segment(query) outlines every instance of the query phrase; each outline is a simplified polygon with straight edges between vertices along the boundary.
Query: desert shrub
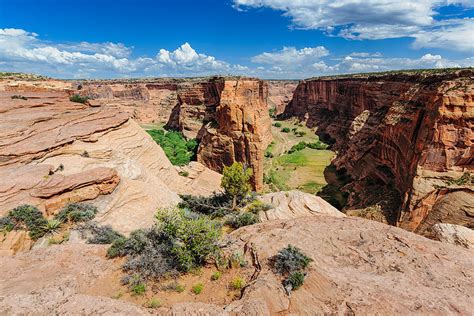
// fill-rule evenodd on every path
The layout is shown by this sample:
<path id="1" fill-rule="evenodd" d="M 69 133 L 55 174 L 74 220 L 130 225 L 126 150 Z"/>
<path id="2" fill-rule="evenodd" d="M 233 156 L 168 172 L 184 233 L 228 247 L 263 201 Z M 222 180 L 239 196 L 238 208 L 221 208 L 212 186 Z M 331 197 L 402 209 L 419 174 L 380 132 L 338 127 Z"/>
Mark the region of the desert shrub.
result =
<path id="1" fill-rule="evenodd" d="M 158 143 L 162 148 L 168 158 L 173 165 L 180 165 L 178 166 L 186 165 L 192 160 L 194 160 L 197 153 L 198 143 L 195 139 L 186 140 L 181 132 L 173 131 L 166 131 L 161 129 L 157 130 L 156 129 L 146 131 L 150 134 L 154 141 Z"/>
<path id="2" fill-rule="evenodd" d="M 303 272 L 299 271 L 295 271 L 295 272 L 290 273 L 284 282 L 285 287 L 289 285 L 290 285 L 293 290 L 297 290 L 299 288 L 303 285 L 305 279 L 305 275 Z"/>
<path id="3" fill-rule="evenodd" d="M 274 154 L 272 152 L 268 151 L 265 152 L 265 157 L 268 158 L 273 158 L 274 156 Z"/>
<path id="4" fill-rule="evenodd" d="M 199 294 L 202 292 L 203 288 L 204 287 L 202 283 L 198 283 L 194 285 L 193 284 L 192 291 L 193 293 L 198 295 Z"/>
<path id="5" fill-rule="evenodd" d="M 232 289 L 236 290 L 240 290 L 244 287 L 246 282 L 245 281 L 242 277 L 238 276 L 233 279 L 232 278 L 231 285 L 230 283 Z"/>
<path id="6" fill-rule="evenodd" d="M 63 243 L 68 241 L 70 236 L 70 232 L 68 231 L 66 232 L 65 232 L 60 236 L 52 236 L 49 238 L 48 239 L 48 245 L 62 244 Z"/>
<path id="7" fill-rule="evenodd" d="M 82 203 L 70 203 L 63 208 L 54 218 L 62 222 L 74 222 L 72 223 L 81 222 L 85 222 L 90 220 L 94 218 L 97 212 L 97 208 L 93 205 Z"/>
<path id="8" fill-rule="evenodd" d="M 125 238 L 123 235 L 116 231 L 109 225 L 101 226 L 96 223 L 91 223 L 83 228 L 81 229 L 86 229 L 91 232 L 92 237 L 88 238 L 87 243 L 92 244 L 112 244 L 116 240 Z"/>
<path id="9" fill-rule="evenodd" d="M 285 127 L 281 129 L 281 132 L 286 133 L 290 133 L 291 130 L 289 129 L 291 128 Z"/>
<path id="10" fill-rule="evenodd" d="M 218 193 L 208 197 L 187 195 L 180 195 L 182 201 L 178 206 L 181 208 L 186 209 L 193 212 L 209 215 L 213 218 L 217 217 L 221 217 L 225 215 L 231 211 L 231 200 L 230 196 L 222 193 Z"/>
<path id="11" fill-rule="evenodd" d="M 276 116 L 276 109 L 277 108 L 273 107 L 269 109 L 269 115 L 271 118 L 275 118 Z"/>
<path id="12" fill-rule="evenodd" d="M 275 122 L 273 125 L 278 128 L 279 128 L 283 125 L 279 122 Z"/>
<path id="13" fill-rule="evenodd" d="M 288 154 L 291 154 L 297 151 L 304 150 L 302 149 L 306 148 L 307 144 L 304 142 L 300 142 L 297 144 L 292 146 L 288 152 Z"/>
<path id="14" fill-rule="evenodd" d="M 161 302 L 156 298 L 152 298 L 146 305 L 146 307 L 153 309 L 161 307 Z"/>
<path id="15" fill-rule="evenodd" d="M 15 225 L 13 221 L 10 217 L 6 216 L 0 218 L 0 232 L 8 232 L 14 229 Z"/>
<path id="16" fill-rule="evenodd" d="M 218 243 L 221 232 L 221 225 L 206 216 L 179 209 L 159 210 L 156 216 L 156 224 L 153 228 L 146 230 L 140 230 L 132 232 L 129 238 L 117 238 L 108 250 L 107 257 L 112 258 L 122 256 L 129 256 L 122 268 L 131 275 L 137 275 L 145 281 L 151 279 L 159 280 L 165 277 L 177 276 L 180 272 L 188 272 L 195 268 L 200 267 L 208 258 L 219 250 Z"/>
<path id="17" fill-rule="evenodd" d="M 258 222 L 258 217 L 254 213 L 243 211 L 240 212 L 232 214 L 230 214 L 226 217 L 226 221 L 225 223 L 230 226 L 237 229 L 238 228 L 250 225 L 252 225 Z"/>
<path id="18" fill-rule="evenodd" d="M 298 131 L 294 134 L 298 137 L 302 137 L 306 135 L 306 132 L 302 131 Z"/>
<path id="19" fill-rule="evenodd" d="M 48 232 L 47 227 L 48 221 L 44 217 L 42 213 L 36 207 L 29 205 L 24 204 L 15 208 L 9 212 L 8 216 L 13 224 L 13 229 L 24 229 L 29 231 L 30 236 L 34 241 L 42 237 Z"/>
<path id="20" fill-rule="evenodd" d="M 242 253 L 238 252 L 233 252 L 235 253 L 232 253 L 229 259 L 230 267 L 236 269 L 234 268 L 244 267 L 248 265 L 248 263 L 245 259 Z"/>
<path id="21" fill-rule="evenodd" d="M 308 266 L 312 259 L 303 254 L 300 249 L 294 246 L 290 245 L 280 250 L 274 259 L 274 266 L 276 271 L 281 274 L 291 273 L 300 270 L 304 270 Z"/>
<path id="22" fill-rule="evenodd" d="M 273 205 L 267 204 L 258 199 L 256 199 L 250 203 L 247 207 L 247 211 L 257 215 L 262 211 L 267 211 L 271 209 Z"/>
<path id="23" fill-rule="evenodd" d="M 178 293 L 180 293 L 184 292 L 185 288 L 185 286 L 181 284 L 177 284 L 176 283 L 175 288 L 174 290 Z"/>
<path id="24" fill-rule="evenodd" d="M 28 100 L 28 98 L 24 96 L 20 95 L 13 95 L 12 94 L 11 99 L 15 99 Z"/>
<path id="25" fill-rule="evenodd" d="M 178 173 L 180 176 L 187 177 L 189 176 L 189 172 L 187 171 L 181 171 Z"/>
<path id="26" fill-rule="evenodd" d="M 87 102 L 88 101 L 88 97 L 79 95 L 80 94 L 75 94 L 71 96 L 70 96 L 69 100 L 72 102 L 81 103 L 83 104 Z"/>
<path id="27" fill-rule="evenodd" d="M 187 272 L 196 267 L 201 266 L 210 255 L 216 253 L 219 249 L 217 244 L 221 234 L 221 224 L 212 220 L 205 216 L 200 216 L 197 218 L 191 218 L 182 210 L 177 209 L 159 211 L 156 216 L 157 222 L 157 227 L 162 233 L 171 245 L 171 253 L 178 262 L 178 268 L 182 271 Z"/>
<path id="28" fill-rule="evenodd" d="M 226 194 L 232 197 L 232 208 L 235 209 L 237 205 L 237 198 L 244 198 L 249 194 L 251 190 L 250 179 L 253 173 L 252 169 L 244 167 L 242 163 L 238 162 L 234 162 L 231 166 L 225 166 L 223 170 L 223 176 L 221 180 L 221 187 L 225 190 Z"/>
<path id="29" fill-rule="evenodd" d="M 142 295 L 144 294 L 146 290 L 146 286 L 145 284 L 140 282 L 141 283 L 136 284 L 131 287 L 131 291 L 136 295 Z"/>
<path id="30" fill-rule="evenodd" d="M 216 281 L 220 279 L 222 275 L 222 272 L 218 271 L 217 271 L 213 273 L 211 277 L 212 282 L 213 281 Z"/>

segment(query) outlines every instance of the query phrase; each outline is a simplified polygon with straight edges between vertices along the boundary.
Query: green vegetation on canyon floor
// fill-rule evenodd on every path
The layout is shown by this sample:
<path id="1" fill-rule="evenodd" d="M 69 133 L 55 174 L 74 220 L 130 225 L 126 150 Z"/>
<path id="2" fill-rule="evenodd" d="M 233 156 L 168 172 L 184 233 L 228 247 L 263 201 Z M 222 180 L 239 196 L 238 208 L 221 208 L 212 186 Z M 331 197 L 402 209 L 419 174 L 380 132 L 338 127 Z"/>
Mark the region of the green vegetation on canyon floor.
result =
<path id="1" fill-rule="evenodd" d="M 153 140 L 159 144 L 172 164 L 180 166 L 187 165 L 190 161 L 195 160 L 196 155 L 198 146 L 198 143 L 196 139 L 191 139 L 187 140 L 181 132 L 175 131 L 169 131 L 162 129 L 150 129 L 145 131 L 147 131 L 153 139 Z"/>
<path id="2" fill-rule="evenodd" d="M 286 121 L 275 121 L 272 125 L 272 129 L 273 141 L 267 149 L 265 155 L 265 167 L 264 180 L 267 190 L 274 191 L 297 189 L 308 193 L 315 194 L 319 192 L 327 183 L 325 179 L 324 172 L 325 168 L 330 165 L 331 160 L 335 153 L 327 149 L 327 145 L 320 141 L 314 130 L 306 127 L 302 123 L 295 120 L 288 120 Z"/>

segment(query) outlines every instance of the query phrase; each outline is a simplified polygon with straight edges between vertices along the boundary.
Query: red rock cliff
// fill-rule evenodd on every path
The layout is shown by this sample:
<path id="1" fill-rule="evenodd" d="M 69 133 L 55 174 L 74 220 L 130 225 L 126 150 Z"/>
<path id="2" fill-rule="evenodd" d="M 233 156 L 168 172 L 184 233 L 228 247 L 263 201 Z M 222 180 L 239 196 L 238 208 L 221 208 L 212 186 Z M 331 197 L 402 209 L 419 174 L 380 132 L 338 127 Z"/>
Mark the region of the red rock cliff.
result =
<path id="1" fill-rule="evenodd" d="M 422 233 L 427 233 L 430 227 L 437 222 L 450 222 L 474 227 L 474 190 L 472 185 L 474 128 L 474 84 L 472 69 L 434 74 L 427 72 L 415 74 L 400 73 L 391 75 L 377 76 L 317 79 L 302 82 L 295 91 L 293 101 L 286 107 L 285 116 L 294 116 L 306 121 L 308 126 L 318 126 L 318 133 L 328 141 L 333 143 L 333 148 L 339 153 L 333 163 L 338 169 L 347 171 L 352 179 L 343 189 L 349 194 L 347 208 L 367 206 L 381 200 L 390 200 L 387 207 L 395 211 L 394 217 L 402 227 Z"/>

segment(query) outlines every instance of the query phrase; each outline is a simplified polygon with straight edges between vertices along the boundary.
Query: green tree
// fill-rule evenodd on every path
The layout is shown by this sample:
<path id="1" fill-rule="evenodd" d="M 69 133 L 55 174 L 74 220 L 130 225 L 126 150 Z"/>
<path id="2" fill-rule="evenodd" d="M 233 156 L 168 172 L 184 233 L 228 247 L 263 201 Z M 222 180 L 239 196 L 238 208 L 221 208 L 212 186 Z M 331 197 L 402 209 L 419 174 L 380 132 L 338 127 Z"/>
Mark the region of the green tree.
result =
<path id="1" fill-rule="evenodd" d="M 232 208 L 235 209 L 237 204 L 237 198 L 241 198 L 248 194 L 251 190 L 250 181 L 252 174 L 252 168 L 244 168 L 243 164 L 238 162 L 234 162 L 231 166 L 224 167 L 222 180 L 221 181 L 221 186 L 225 191 L 228 194 L 233 198 L 232 204 Z"/>

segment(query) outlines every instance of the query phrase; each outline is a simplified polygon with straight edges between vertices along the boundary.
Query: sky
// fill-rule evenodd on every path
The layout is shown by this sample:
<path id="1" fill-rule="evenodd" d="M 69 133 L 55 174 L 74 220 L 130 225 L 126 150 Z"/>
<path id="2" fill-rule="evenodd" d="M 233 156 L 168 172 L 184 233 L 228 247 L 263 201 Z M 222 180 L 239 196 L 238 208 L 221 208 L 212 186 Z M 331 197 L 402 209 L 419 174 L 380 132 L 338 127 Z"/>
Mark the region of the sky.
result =
<path id="1" fill-rule="evenodd" d="M 60 78 L 186 77 L 208 75 L 243 75 L 271 79 L 299 79 L 325 75 L 421 68 L 465 67 L 474 65 L 474 0 L 418 0 L 414 1 L 396 0 L 170 0 L 0 0 L 0 71 L 29 72 Z"/>

